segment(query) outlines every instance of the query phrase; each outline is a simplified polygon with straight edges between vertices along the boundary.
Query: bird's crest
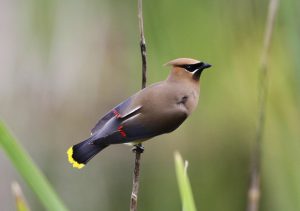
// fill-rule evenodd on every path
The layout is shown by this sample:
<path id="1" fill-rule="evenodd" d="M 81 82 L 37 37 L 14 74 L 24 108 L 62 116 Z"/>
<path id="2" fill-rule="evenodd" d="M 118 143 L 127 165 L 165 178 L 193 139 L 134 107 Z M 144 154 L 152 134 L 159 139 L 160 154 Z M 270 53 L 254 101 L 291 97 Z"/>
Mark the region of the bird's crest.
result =
<path id="1" fill-rule="evenodd" d="M 170 61 L 163 66 L 177 66 L 186 65 L 199 63 L 200 61 L 194 59 L 188 58 L 177 58 L 179 59 L 175 59 Z"/>

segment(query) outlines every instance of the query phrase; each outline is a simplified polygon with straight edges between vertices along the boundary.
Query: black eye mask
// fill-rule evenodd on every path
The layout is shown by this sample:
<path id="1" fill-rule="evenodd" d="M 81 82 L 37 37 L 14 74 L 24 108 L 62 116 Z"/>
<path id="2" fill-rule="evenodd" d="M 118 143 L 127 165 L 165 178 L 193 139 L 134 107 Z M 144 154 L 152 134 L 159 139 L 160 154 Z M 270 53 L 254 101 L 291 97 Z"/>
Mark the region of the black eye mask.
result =
<path id="1" fill-rule="evenodd" d="M 191 64 L 177 65 L 177 66 L 185 69 L 190 72 L 194 72 L 196 70 L 202 69 L 206 68 L 206 64 L 202 62 L 198 62 L 200 63 Z"/>
<path id="2" fill-rule="evenodd" d="M 191 64 L 177 65 L 177 67 L 179 67 L 183 68 L 188 71 L 193 73 L 193 77 L 195 80 L 199 80 L 201 74 L 204 69 L 211 67 L 211 65 L 203 62 L 198 62 L 200 63 Z"/>

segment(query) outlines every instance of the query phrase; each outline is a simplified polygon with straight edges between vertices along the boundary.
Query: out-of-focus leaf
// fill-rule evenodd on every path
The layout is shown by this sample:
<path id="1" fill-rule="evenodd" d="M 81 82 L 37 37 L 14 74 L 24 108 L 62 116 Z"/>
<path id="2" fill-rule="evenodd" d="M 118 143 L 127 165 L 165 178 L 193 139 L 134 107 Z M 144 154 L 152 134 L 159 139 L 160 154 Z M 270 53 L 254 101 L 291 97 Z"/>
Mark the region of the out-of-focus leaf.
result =
<path id="1" fill-rule="evenodd" d="M 183 209 L 183 211 L 196 211 L 196 207 L 195 205 L 193 196 L 190 183 L 187 174 L 187 169 L 185 168 L 183 160 L 181 156 L 178 152 L 175 152 L 175 156 L 174 154 L 175 160 L 175 166 L 177 178 L 178 185 L 179 187 L 180 193 Z"/>
<path id="2" fill-rule="evenodd" d="M 0 121 L 0 146 L 5 152 L 12 162 L 17 170 L 32 190 L 37 196 L 46 209 L 50 211 L 63 211 L 67 210 L 65 206 L 55 192 L 51 186 L 48 181 L 30 157 L 17 141 L 10 133 L 6 127 L 5 127 L 4 123 Z"/>
<path id="3" fill-rule="evenodd" d="M 13 182 L 11 186 L 13 195 L 14 195 L 16 202 L 16 210 L 19 211 L 30 211 L 30 210 L 27 204 L 23 194 L 20 186 L 17 182 Z"/>

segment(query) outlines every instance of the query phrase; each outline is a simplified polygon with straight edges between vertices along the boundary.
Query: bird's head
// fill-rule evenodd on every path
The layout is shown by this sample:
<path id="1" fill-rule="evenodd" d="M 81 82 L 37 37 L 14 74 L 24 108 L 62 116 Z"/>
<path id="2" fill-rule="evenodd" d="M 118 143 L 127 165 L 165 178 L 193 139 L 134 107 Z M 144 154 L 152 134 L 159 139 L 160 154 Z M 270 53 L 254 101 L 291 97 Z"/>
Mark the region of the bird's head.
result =
<path id="1" fill-rule="evenodd" d="M 178 58 L 167 63 L 164 65 L 171 66 L 172 68 L 171 75 L 175 75 L 181 77 L 186 77 L 191 78 L 197 81 L 198 81 L 200 77 L 203 70 L 207 68 L 211 67 L 211 65 L 207 63 L 199 61 L 194 59 L 188 58 Z"/>

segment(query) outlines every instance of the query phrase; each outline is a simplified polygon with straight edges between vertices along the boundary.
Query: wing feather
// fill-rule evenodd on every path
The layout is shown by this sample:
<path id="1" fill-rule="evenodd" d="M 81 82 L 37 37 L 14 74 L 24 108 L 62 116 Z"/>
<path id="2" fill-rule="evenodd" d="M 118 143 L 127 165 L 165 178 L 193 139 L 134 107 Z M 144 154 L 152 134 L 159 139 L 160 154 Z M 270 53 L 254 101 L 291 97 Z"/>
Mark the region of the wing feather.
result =
<path id="1" fill-rule="evenodd" d="M 116 116 L 117 116 L 116 111 L 122 116 L 122 114 L 130 104 L 131 100 L 132 97 L 130 97 L 118 105 L 102 117 L 91 131 L 91 135 L 92 135 L 97 131 L 101 129 L 110 119 Z"/>

